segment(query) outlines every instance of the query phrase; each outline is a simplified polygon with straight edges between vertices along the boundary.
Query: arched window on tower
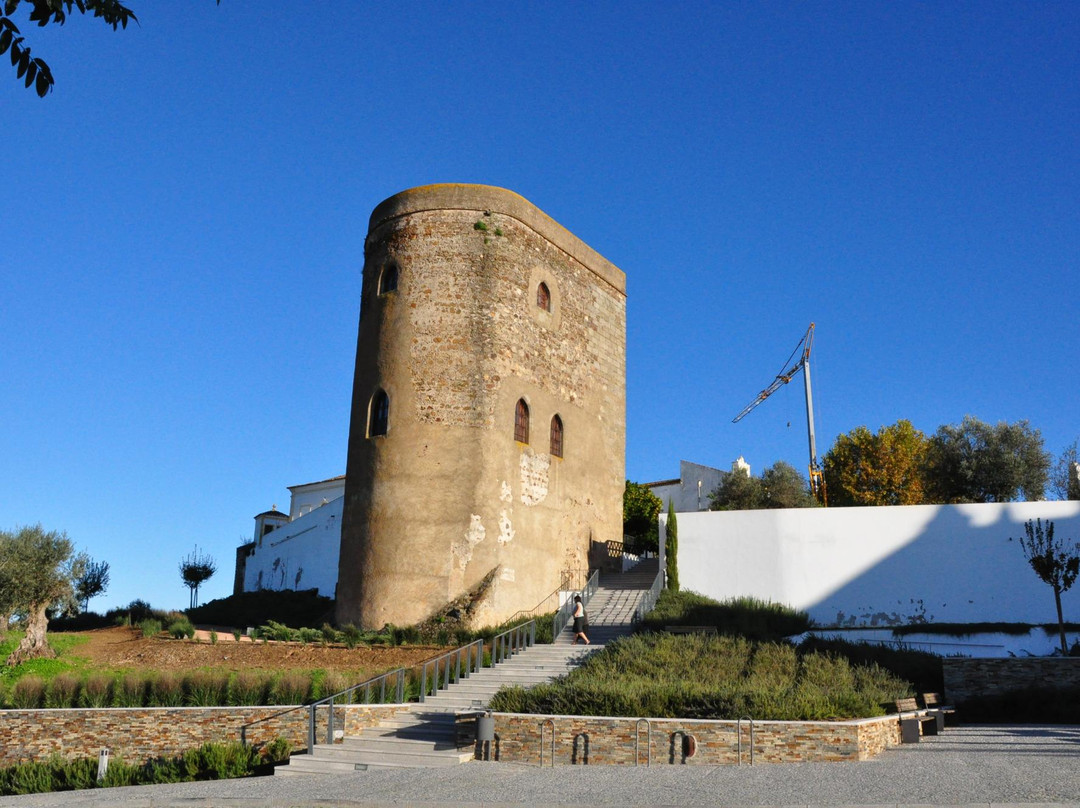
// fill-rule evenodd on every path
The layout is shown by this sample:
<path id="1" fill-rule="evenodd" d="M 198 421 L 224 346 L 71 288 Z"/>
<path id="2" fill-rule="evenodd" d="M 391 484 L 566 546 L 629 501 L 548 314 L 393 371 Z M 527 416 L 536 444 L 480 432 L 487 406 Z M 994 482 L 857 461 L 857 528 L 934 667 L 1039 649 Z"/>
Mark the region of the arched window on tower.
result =
<path id="1" fill-rule="evenodd" d="M 381 295 L 396 290 L 398 283 L 398 268 L 396 263 L 390 263 L 384 269 L 380 277 L 378 293 Z"/>
<path id="2" fill-rule="evenodd" d="M 550 427 L 550 454 L 557 457 L 563 457 L 563 424 L 558 414 L 552 416 Z"/>
<path id="3" fill-rule="evenodd" d="M 380 389 L 374 394 L 371 404 L 368 437 L 385 436 L 388 430 L 389 410 L 389 398 L 385 391 Z"/>
<path id="4" fill-rule="evenodd" d="M 548 287 L 545 283 L 541 282 L 537 288 L 537 306 L 542 310 L 550 312 L 551 308 L 551 300 L 550 291 Z"/>
<path id="5" fill-rule="evenodd" d="M 515 427 L 514 436 L 516 441 L 527 444 L 529 441 L 529 409 L 527 404 L 523 399 L 519 399 L 516 406 L 515 415 Z"/>

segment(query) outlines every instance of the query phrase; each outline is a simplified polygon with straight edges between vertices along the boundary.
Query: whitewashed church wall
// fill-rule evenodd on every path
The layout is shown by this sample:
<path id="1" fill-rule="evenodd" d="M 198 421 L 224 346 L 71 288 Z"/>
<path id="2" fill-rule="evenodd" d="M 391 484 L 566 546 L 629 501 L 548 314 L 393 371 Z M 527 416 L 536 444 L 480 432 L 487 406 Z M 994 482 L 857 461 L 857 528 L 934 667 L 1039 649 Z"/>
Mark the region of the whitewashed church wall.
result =
<path id="1" fill-rule="evenodd" d="M 320 595 L 334 598 L 337 581 L 341 530 L 341 518 L 345 497 L 338 498 L 265 535 L 245 562 L 243 591 L 294 589 L 298 590 L 317 589 Z"/>
<path id="2" fill-rule="evenodd" d="M 300 486 L 291 487 L 290 519 L 294 520 L 323 506 L 323 500 L 330 502 L 344 496 L 345 482 L 343 478 Z"/>
<path id="3" fill-rule="evenodd" d="M 1057 537 L 1080 541 L 1080 501 L 993 504 L 765 510 L 678 514 L 679 537 L 678 564 L 681 587 L 719 599 L 750 595 L 806 610 L 819 625 L 871 626 L 915 622 L 1056 622 L 1053 592 L 1029 567 L 1019 542 L 1027 519 L 1053 520 Z M 1080 620 L 1080 585 L 1062 596 L 1066 620 Z"/>

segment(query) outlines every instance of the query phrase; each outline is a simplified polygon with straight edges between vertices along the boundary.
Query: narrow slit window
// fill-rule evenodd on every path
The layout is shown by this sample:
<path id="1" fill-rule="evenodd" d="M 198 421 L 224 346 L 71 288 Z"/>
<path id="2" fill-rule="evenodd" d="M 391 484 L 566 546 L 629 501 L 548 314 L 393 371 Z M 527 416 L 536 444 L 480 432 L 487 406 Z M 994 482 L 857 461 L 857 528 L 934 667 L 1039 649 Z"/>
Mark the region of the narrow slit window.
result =
<path id="1" fill-rule="evenodd" d="M 563 457 L 563 424 L 560 417 L 557 414 L 552 417 L 550 428 L 550 454 L 557 457 Z"/>
<path id="2" fill-rule="evenodd" d="M 527 404 L 523 399 L 519 399 L 516 406 L 515 415 L 515 429 L 514 436 L 516 441 L 527 444 L 529 441 L 529 409 Z"/>
<path id="3" fill-rule="evenodd" d="M 548 287 L 545 283 L 541 282 L 537 288 L 537 306 L 542 310 L 550 312 L 551 308 L 551 300 L 550 291 Z"/>
<path id="4" fill-rule="evenodd" d="M 398 269 L 396 264 L 392 263 L 385 267 L 380 278 L 379 287 L 379 294 L 382 295 L 397 289 L 398 281 Z"/>
<path id="5" fill-rule="evenodd" d="M 389 399 L 384 390 L 378 390 L 372 400 L 369 434 L 369 437 L 382 436 L 387 435 L 389 415 Z"/>

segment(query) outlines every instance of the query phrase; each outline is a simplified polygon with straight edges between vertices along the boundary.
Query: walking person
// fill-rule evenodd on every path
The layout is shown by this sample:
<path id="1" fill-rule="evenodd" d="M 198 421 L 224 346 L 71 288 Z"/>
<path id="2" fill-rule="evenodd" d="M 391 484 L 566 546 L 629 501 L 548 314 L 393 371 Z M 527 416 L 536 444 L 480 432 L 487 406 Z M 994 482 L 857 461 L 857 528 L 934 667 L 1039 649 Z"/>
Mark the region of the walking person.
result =
<path id="1" fill-rule="evenodd" d="M 579 637 L 587 645 L 591 643 L 585 632 L 588 627 L 587 618 L 581 596 L 576 594 L 574 598 L 573 625 L 574 638 L 572 644 L 577 645 Z"/>

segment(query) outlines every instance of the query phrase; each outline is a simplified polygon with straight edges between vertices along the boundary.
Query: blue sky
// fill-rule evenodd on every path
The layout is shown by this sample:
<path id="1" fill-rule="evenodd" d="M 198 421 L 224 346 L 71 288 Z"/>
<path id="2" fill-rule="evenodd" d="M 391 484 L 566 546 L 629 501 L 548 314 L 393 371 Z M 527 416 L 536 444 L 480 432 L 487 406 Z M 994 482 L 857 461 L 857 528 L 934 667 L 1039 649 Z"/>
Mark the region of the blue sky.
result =
<path id="1" fill-rule="evenodd" d="M 0 257 L 0 528 L 40 522 L 112 566 L 112 586 L 90 605 L 99 611 L 140 597 L 163 609 L 187 605 L 176 564 L 197 545 L 217 559 L 219 571 L 201 592 L 203 601 L 230 593 L 235 547 L 250 537 L 256 512 L 289 504 L 286 487 L 344 472 L 364 237 L 371 208 L 400 190 L 434 182 L 482 182 L 520 192 L 628 274 L 628 478 L 644 481 L 677 476 L 680 458 L 725 468 L 740 454 L 758 471 L 780 458 L 805 468 L 807 453 L 801 384 L 791 384 L 736 425 L 730 419 L 770 381 L 812 320 L 818 325 L 812 361 L 820 454 L 844 431 L 907 419 L 928 433 L 969 413 L 987 421 L 1029 419 L 1055 455 L 1080 434 L 1076 364 L 1080 212 L 1080 5 L 1074 3 L 308 3 L 130 0 L 141 24 L 117 33 L 89 17 L 41 30 L 16 16 L 35 54 L 51 63 L 57 89 L 40 100 L 0 62 L 4 211 Z"/>

